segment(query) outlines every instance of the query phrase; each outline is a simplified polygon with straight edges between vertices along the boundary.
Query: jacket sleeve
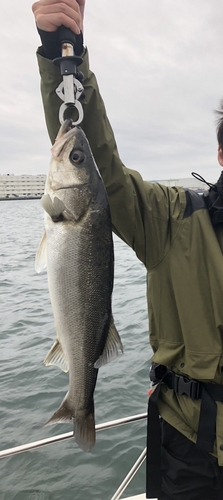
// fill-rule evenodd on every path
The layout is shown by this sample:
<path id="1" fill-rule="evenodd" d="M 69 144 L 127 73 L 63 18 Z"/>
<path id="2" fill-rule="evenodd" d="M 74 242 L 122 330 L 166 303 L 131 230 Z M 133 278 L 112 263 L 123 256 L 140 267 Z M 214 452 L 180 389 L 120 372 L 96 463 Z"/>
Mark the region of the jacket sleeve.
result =
<path id="1" fill-rule="evenodd" d="M 80 70 L 85 74 L 84 87 L 85 97 L 82 103 L 84 111 L 84 119 L 81 125 L 89 141 L 94 157 L 103 179 L 108 195 L 114 232 L 124 240 L 136 253 L 139 259 L 148 267 L 157 259 L 157 250 L 159 246 L 159 256 L 163 253 L 166 242 L 170 205 L 170 193 L 164 188 L 144 181 L 138 172 L 126 168 L 122 163 L 119 156 L 113 132 L 106 114 L 104 103 L 100 95 L 96 79 L 89 67 L 87 50 Z M 55 140 L 59 127 L 59 108 L 62 102 L 57 96 L 55 91 L 61 80 L 59 69 L 49 60 L 41 56 L 41 48 L 37 54 L 41 80 L 41 90 L 47 128 L 52 144 Z M 174 217 L 178 218 L 182 210 L 177 191 L 171 193 L 171 202 L 175 209 Z M 155 211 L 158 216 L 154 218 Z"/>

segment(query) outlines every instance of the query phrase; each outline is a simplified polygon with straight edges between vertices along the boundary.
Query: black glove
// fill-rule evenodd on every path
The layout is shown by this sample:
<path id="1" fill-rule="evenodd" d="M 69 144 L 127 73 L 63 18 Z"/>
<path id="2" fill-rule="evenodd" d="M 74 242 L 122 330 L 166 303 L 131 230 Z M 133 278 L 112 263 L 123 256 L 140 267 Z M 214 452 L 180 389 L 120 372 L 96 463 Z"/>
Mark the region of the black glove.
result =
<path id="1" fill-rule="evenodd" d="M 42 44 L 42 55 L 48 59 L 52 60 L 56 58 L 61 56 L 61 43 L 59 42 L 58 35 L 58 30 L 53 32 L 49 32 L 45 31 L 42 30 L 37 27 L 38 32 L 40 36 Z M 83 36 L 82 31 L 79 35 L 75 35 L 75 45 L 74 47 L 75 55 L 80 56 L 81 56 L 84 50 L 83 43 Z"/>

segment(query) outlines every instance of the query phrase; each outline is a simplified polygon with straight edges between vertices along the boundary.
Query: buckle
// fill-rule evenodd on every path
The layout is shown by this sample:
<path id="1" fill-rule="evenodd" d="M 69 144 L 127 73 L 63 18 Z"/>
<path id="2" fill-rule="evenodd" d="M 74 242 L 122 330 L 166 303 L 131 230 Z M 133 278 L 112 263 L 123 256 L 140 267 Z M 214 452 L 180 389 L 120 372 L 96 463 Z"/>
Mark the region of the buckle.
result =
<path id="1" fill-rule="evenodd" d="M 188 379 L 187 377 L 179 376 L 181 375 L 174 374 L 173 383 L 173 390 L 177 393 L 181 395 L 186 395 L 192 399 L 200 399 L 200 383 L 197 381 Z"/>

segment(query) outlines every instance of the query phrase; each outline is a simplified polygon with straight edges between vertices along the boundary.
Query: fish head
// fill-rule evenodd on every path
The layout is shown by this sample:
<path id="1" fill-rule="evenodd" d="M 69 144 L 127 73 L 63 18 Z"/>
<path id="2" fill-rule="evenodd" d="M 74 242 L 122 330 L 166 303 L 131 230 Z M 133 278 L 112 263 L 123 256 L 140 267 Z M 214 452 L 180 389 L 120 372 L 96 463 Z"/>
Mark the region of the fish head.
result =
<path id="1" fill-rule="evenodd" d="M 92 176 L 94 176 L 97 169 L 89 144 L 85 135 L 81 128 L 72 126 L 72 121 L 68 119 L 63 124 L 60 129 L 54 144 L 51 150 L 52 154 L 49 171 L 46 183 L 45 194 L 49 195 L 52 201 L 55 197 L 63 203 L 65 207 L 64 212 L 65 218 L 78 220 L 84 213 L 91 202 L 92 194 Z M 100 175 L 97 170 L 97 175 Z"/>

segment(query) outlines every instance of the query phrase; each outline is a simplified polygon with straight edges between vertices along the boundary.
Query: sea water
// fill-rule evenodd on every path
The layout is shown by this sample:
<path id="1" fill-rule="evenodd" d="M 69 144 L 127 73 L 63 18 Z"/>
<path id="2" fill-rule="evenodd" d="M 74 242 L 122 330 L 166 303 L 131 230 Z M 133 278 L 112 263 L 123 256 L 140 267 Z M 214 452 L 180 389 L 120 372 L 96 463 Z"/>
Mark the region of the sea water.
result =
<path id="1" fill-rule="evenodd" d="M 59 406 L 68 388 L 68 376 L 56 367 L 45 367 L 43 361 L 56 336 L 47 285 L 46 271 L 37 276 L 34 267 L 35 254 L 43 231 L 43 212 L 39 200 L 0 201 L 1 236 L 0 241 L 0 409 L 0 446 L 1 450 L 71 431 L 73 424 L 62 424 L 44 427 L 44 423 Z M 73 439 L 0 460 L 0 500 L 110 500 L 124 478 L 146 445 L 146 420 L 128 425 L 97 433 L 97 441 L 92 453 L 88 454 L 79 449 Z M 113 316 L 124 346 L 124 354 L 100 369 L 95 392 L 95 402 L 96 424 L 146 412 L 149 383 L 149 360 L 152 351 L 149 345 L 146 299 L 146 273 L 143 264 L 138 261 L 133 251 L 118 238 L 114 236 L 115 254 L 115 281 L 113 295 Z M 145 465 L 143 465 L 125 492 L 124 497 L 145 492 Z"/>

